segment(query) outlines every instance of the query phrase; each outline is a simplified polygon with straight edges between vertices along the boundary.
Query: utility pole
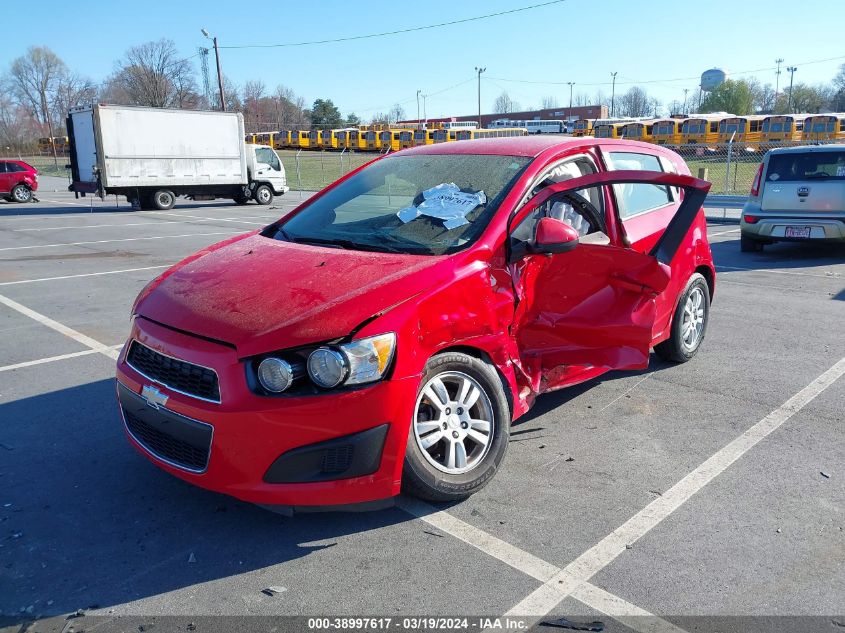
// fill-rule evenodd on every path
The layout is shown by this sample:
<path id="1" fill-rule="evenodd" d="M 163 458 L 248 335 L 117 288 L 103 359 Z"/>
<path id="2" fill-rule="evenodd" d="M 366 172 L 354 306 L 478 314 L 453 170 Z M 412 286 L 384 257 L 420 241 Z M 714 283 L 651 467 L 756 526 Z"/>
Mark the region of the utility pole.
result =
<path id="1" fill-rule="evenodd" d="M 687 114 L 687 97 L 689 90 L 690 89 L 685 88 L 684 90 L 683 88 L 684 95 L 684 99 L 683 110 L 682 114 Z"/>
<path id="2" fill-rule="evenodd" d="M 482 68 L 480 67 L 474 67 L 478 77 L 478 125 L 483 127 L 481 120 L 481 74 L 486 71 L 486 67 Z"/>
<path id="3" fill-rule="evenodd" d="M 573 92 L 573 88 L 575 84 L 575 82 L 567 82 L 567 86 L 568 84 L 570 88 L 570 92 L 569 109 L 568 116 L 572 115 L 571 109 L 572 111 Z"/>
<path id="4" fill-rule="evenodd" d="M 797 71 L 797 67 L 791 66 L 786 69 L 790 74 L 789 100 L 788 105 L 788 112 L 791 112 L 793 108 L 793 100 L 792 102 L 793 94 L 793 84 L 794 72 Z"/>
<path id="5" fill-rule="evenodd" d="M 615 94 L 615 82 L 618 70 L 614 72 L 611 72 L 612 80 L 612 88 L 611 107 L 611 111 L 610 116 L 612 117 L 614 116 Z"/>
<path id="6" fill-rule="evenodd" d="M 781 73 L 780 67 L 784 60 L 783 58 L 779 58 L 775 60 L 777 65 L 776 76 L 776 83 L 774 100 L 775 104 L 777 101 L 779 89 L 779 76 Z"/>
<path id="7" fill-rule="evenodd" d="M 423 94 L 421 94 L 421 96 L 423 100 L 423 116 L 426 123 L 427 123 L 427 116 L 426 103 L 427 95 Z"/>
<path id="8" fill-rule="evenodd" d="M 221 111 L 226 111 L 225 98 L 223 83 L 223 79 L 220 58 L 217 37 L 211 37 L 208 31 L 203 28 L 200 32 L 207 38 L 212 39 L 215 52 L 217 72 L 218 83 L 220 102 L 220 107 Z"/>
<path id="9" fill-rule="evenodd" d="M 420 126 L 420 99 L 421 91 L 419 88 L 416 92 L 417 112 L 417 120 L 418 130 Z"/>

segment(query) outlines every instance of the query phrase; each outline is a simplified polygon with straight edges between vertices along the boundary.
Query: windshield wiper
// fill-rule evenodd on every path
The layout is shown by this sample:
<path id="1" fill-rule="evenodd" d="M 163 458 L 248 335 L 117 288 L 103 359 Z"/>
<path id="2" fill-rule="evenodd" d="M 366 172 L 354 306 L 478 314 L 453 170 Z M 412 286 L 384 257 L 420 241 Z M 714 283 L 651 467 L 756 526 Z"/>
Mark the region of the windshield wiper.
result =
<path id="1" fill-rule="evenodd" d="M 354 250 L 370 252 L 379 252 L 404 253 L 405 251 L 382 244 L 377 245 L 373 245 L 351 241 L 351 240 L 335 238 L 326 238 L 306 237 L 294 237 L 289 240 L 296 243 L 314 244 L 316 245 L 335 246 L 347 250 Z"/>

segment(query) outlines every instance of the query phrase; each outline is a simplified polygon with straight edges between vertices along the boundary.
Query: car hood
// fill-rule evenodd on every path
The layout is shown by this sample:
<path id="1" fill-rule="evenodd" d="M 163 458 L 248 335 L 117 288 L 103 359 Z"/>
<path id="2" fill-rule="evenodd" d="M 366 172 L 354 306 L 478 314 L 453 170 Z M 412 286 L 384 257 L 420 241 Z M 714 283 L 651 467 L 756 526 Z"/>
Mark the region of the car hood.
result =
<path id="1" fill-rule="evenodd" d="M 139 299 L 134 311 L 137 315 L 183 331 L 235 345 L 241 357 L 343 337 L 367 319 L 396 305 L 431 286 L 439 275 L 426 274 L 445 257 L 355 251 L 284 242 L 253 234 L 206 250 L 179 263 L 162 275 Z"/>

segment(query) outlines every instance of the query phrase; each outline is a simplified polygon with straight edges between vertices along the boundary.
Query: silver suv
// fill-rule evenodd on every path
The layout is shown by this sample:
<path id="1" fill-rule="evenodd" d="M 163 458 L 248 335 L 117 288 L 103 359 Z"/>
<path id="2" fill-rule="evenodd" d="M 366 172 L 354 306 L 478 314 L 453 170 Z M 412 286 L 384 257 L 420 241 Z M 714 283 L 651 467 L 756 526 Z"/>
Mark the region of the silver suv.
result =
<path id="1" fill-rule="evenodd" d="M 746 252 L 762 250 L 764 245 L 780 241 L 820 240 L 845 242 L 845 144 L 775 148 L 766 153 L 753 182 L 750 196 L 743 208 L 741 219 L 741 251 Z"/>

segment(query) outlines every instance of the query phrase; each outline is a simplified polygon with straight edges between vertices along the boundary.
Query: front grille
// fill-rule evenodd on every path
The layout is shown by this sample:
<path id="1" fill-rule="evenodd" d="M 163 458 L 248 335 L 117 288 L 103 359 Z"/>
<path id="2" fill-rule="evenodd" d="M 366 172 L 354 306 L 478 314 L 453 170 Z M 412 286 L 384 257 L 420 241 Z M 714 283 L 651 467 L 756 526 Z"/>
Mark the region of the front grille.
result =
<path id="1" fill-rule="evenodd" d="M 188 395 L 215 402 L 220 402 L 219 384 L 217 375 L 213 370 L 164 355 L 141 344 L 137 341 L 132 341 L 127 357 L 128 364 L 147 377 L 162 384 L 171 389 Z"/>
<path id="2" fill-rule="evenodd" d="M 208 441 L 201 446 L 197 446 L 175 437 L 158 429 L 134 415 L 123 407 L 123 412 L 127 427 L 134 438 L 148 450 L 155 455 L 178 466 L 195 471 L 204 471 L 207 466 L 209 455 L 211 439 L 210 426 L 207 433 Z"/>

